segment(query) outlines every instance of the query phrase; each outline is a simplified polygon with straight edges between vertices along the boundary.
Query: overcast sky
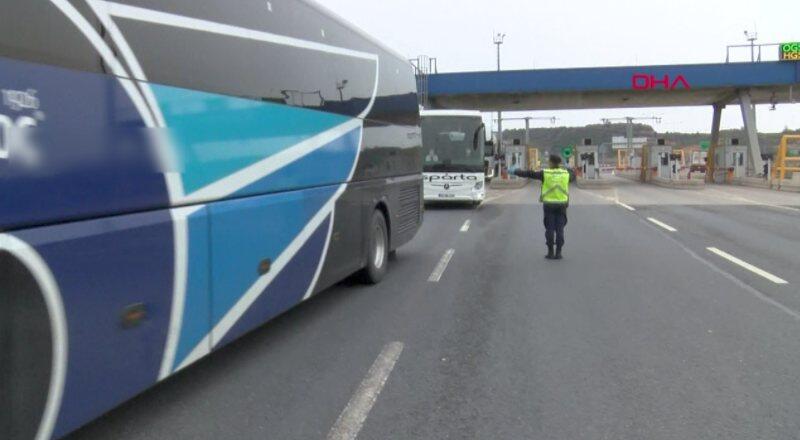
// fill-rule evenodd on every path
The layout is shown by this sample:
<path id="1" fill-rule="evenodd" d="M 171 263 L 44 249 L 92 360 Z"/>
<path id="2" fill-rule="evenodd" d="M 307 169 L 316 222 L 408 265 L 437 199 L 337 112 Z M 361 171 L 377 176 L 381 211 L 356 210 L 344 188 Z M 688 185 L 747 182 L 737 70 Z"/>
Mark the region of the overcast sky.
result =
<path id="1" fill-rule="evenodd" d="M 490 0 L 317 0 L 408 58 L 423 54 L 438 58 L 440 71 L 492 70 L 496 68 L 496 54 L 492 39 L 494 31 L 507 34 L 502 50 L 502 68 L 514 69 L 724 62 L 726 45 L 747 43 L 742 31 L 758 29 L 758 42 L 800 41 L 800 0 L 650 0 L 634 1 L 558 0 Z M 612 109 L 583 111 L 545 111 L 525 113 L 537 116 L 558 116 L 558 125 L 582 125 L 600 122 L 601 118 L 631 116 L 663 116 L 663 123 L 654 125 L 657 131 L 710 131 L 711 108 Z M 758 106 L 759 131 L 781 131 L 785 127 L 800 128 L 800 104 L 778 106 L 777 111 L 770 111 L 768 106 Z M 729 106 L 723 113 L 723 128 L 737 128 L 743 126 L 739 107 Z M 734 53 L 732 60 L 749 60 L 749 49 Z M 777 49 L 771 48 L 768 54 L 771 60 L 777 59 Z"/>

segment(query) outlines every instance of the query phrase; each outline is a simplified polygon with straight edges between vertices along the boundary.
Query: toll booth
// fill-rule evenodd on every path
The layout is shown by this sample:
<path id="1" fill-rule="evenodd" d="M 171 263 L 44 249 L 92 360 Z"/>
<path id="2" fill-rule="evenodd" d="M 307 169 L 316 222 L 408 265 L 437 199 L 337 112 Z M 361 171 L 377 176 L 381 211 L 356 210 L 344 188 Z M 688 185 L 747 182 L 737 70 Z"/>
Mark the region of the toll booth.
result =
<path id="1" fill-rule="evenodd" d="M 726 181 L 746 177 L 748 164 L 748 147 L 745 145 L 740 145 L 737 139 L 732 139 L 730 143 L 720 148 L 716 152 L 716 163 L 719 171 L 722 171 Z"/>
<path id="2" fill-rule="evenodd" d="M 663 145 L 657 145 L 650 147 L 650 166 L 655 169 L 654 177 L 671 180 L 674 179 L 677 172 L 673 173 L 674 157 L 676 156 L 673 152 L 671 146 Z"/>
<path id="3" fill-rule="evenodd" d="M 515 144 L 517 145 L 507 145 L 505 148 L 505 162 L 506 166 L 509 170 L 522 169 L 528 169 L 528 158 L 527 160 L 528 147 L 523 145 Z"/>
<path id="4" fill-rule="evenodd" d="M 531 171 L 538 171 L 541 167 L 539 149 L 535 147 L 528 147 L 528 169 Z"/>
<path id="5" fill-rule="evenodd" d="M 576 146 L 576 157 L 581 176 L 586 179 L 594 180 L 595 179 L 600 179 L 599 146 L 593 145 Z"/>

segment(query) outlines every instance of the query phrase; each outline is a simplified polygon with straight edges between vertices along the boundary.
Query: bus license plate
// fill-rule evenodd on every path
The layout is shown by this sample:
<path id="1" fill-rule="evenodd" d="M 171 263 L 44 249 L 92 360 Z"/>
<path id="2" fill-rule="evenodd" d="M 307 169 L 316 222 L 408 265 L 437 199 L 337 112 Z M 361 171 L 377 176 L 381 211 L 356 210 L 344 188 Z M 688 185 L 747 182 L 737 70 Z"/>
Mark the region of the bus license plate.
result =
<path id="1" fill-rule="evenodd" d="M 439 196 L 441 198 L 452 198 L 456 196 L 454 194 L 450 194 L 440 193 Z"/>

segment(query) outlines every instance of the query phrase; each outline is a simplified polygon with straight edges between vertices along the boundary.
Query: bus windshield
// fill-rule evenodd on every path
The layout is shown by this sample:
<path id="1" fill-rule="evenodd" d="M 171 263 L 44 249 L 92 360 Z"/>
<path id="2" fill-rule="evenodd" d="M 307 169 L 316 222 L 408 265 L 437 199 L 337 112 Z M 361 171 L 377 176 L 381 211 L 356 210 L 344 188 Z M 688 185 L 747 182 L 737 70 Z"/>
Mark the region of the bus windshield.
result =
<path id="1" fill-rule="evenodd" d="M 477 117 L 457 116 L 428 116 L 422 118 L 421 126 L 424 155 L 424 172 L 484 172 L 484 129 L 481 118 Z"/>

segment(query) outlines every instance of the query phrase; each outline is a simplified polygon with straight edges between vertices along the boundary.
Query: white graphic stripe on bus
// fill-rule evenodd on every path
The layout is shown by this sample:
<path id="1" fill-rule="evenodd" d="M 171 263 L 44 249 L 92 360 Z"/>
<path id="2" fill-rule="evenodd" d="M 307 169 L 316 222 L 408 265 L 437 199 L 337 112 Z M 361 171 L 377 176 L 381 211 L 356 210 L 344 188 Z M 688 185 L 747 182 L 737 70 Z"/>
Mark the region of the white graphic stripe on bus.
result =
<path id="1" fill-rule="evenodd" d="M 262 179 L 347 134 L 358 128 L 362 125 L 362 121 L 358 119 L 351 119 L 344 123 L 316 135 L 251 165 L 228 175 L 188 195 L 185 200 L 190 203 L 205 202 L 223 197 Z"/>
<path id="2" fill-rule="evenodd" d="M 173 243 L 175 255 L 174 260 L 173 294 L 166 346 L 159 374 L 159 380 L 166 378 L 171 372 L 175 360 L 175 356 L 181 333 L 186 296 L 188 273 L 188 253 L 181 250 L 188 249 L 188 224 L 190 215 L 204 207 L 204 205 L 170 210 L 174 236 Z"/>
<path id="3" fill-rule="evenodd" d="M 330 222 L 324 246 L 314 275 L 302 300 L 303 301 L 307 300 L 313 293 L 325 262 L 327 258 L 327 254 L 333 230 L 333 226 L 335 213 L 335 201 L 330 214 Z M 347 182 L 351 181 L 354 175 L 360 155 L 361 147 L 363 140 L 364 130 L 363 125 L 359 131 L 358 141 L 356 149 L 356 156 L 347 177 Z M 339 196 L 336 196 L 337 200 Z"/>
<path id="4" fill-rule="evenodd" d="M 302 230 L 273 263 L 270 272 L 260 278 L 246 290 L 237 302 L 196 346 L 181 363 L 175 371 L 179 371 L 207 354 L 209 347 L 213 347 L 218 344 L 281 272 L 308 240 L 327 217 L 332 214 L 336 202 L 346 188 L 347 184 L 341 184 L 336 192 L 305 226 Z"/>
<path id="5" fill-rule="evenodd" d="M 206 20 L 200 19 L 102 0 L 87 0 L 96 5 L 93 10 L 99 15 L 105 15 L 202 32 L 287 46 L 373 61 L 375 65 L 375 82 L 371 98 L 366 108 L 359 114 L 358 118 L 363 119 L 369 114 L 376 98 L 379 78 L 379 58 L 377 54 L 369 53 L 292 37 Z M 131 66 L 135 78 L 143 82 L 140 86 L 148 90 L 147 78 L 129 46 L 126 51 L 121 48 L 123 55 Z M 124 42 L 124 37 L 117 31 L 120 37 Z M 154 100 L 153 105 L 159 105 Z M 105 6 L 104 10 L 99 7 Z"/>

